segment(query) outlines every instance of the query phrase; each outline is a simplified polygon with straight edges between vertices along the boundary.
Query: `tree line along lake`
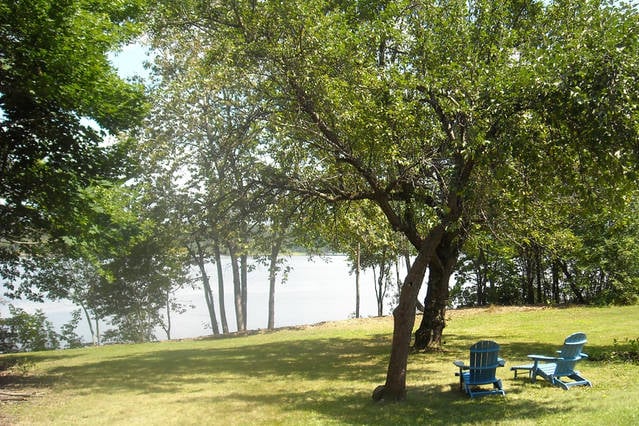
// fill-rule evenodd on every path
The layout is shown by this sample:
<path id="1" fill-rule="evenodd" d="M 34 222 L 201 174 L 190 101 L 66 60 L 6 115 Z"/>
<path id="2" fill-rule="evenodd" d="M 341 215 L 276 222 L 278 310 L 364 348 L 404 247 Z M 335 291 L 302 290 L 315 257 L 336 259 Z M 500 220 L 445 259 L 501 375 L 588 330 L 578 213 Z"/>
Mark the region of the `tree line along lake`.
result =
<path id="1" fill-rule="evenodd" d="M 275 293 L 275 327 L 283 327 L 312 324 L 324 321 L 345 320 L 355 315 L 355 279 L 346 256 L 334 255 L 310 258 L 304 255 L 285 256 L 286 266 L 290 267 L 286 281 L 282 284 L 282 275 L 278 275 Z M 212 334 L 206 302 L 199 280 L 195 280 L 196 288 L 186 287 L 175 292 L 176 301 L 188 309 L 182 314 L 172 313 L 171 337 L 175 339 L 199 337 Z M 268 316 L 268 267 L 252 260 L 253 267 L 248 274 L 247 296 L 247 329 L 252 330 L 267 328 Z M 0 316 L 5 317 L 9 314 L 8 303 L 32 313 L 37 309 L 41 309 L 57 330 L 71 319 L 71 312 L 79 308 L 68 301 L 47 301 L 43 303 L 4 299 L 5 304 L 0 305 Z M 360 271 L 360 317 L 377 316 L 377 306 L 374 285 L 374 275 L 371 269 Z M 229 331 L 236 331 L 233 291 L 232 272 L 227 258 L 223 258 L 223 266 L 225 286 L 225 304 Z M 214 294 L 218 319 L 220 313 L 215 264 L 209 264 L 207 269 Z M 87 343 L 92 340 L 84 316 L 76 331 Z M 384 303 L 384 314 L 389 314 L 396 288 L 390 288 Z M 160 340 L 166 340 L 166 333 L 159 327 L 155 336 Z M 404 278 L 406 272 L 400 264 L 400 278 Z M 99 324 L 102 331 L 110 327 L 106 324 Z"/>

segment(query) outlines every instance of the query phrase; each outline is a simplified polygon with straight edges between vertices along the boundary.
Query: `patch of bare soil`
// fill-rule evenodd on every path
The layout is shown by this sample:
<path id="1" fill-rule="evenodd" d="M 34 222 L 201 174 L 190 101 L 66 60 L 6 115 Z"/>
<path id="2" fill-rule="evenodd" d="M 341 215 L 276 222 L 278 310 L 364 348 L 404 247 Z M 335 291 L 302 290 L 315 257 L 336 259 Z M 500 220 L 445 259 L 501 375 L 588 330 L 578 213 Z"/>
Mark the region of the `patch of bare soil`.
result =
<path id="1" fill-rule="evenodd" d="M 6 370 L 0 371 L 0 404 L 11 403 L 18 403 L 42 394 L 42 387 L 36 383 L 36 377 L 14 368 L 11 368 Z M 0 424 L 4 424 L 2 421 Z"/>

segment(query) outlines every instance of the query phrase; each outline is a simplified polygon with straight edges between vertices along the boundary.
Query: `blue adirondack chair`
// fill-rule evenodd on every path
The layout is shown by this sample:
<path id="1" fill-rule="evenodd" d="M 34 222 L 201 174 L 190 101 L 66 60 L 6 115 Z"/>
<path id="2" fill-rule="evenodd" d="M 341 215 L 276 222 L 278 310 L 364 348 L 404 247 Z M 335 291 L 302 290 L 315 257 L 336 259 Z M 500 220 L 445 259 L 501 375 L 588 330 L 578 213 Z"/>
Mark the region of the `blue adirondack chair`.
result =
<path id="1" fill-rule="evenodd" d="M 495 341 L 481 340 L 470 347 L 470 360 L 469 365 L 465 365 L 463 361 L 454 361 L 454 365 L 458 367 L 460 371 L 455 374 L 460 377 L 460 390 L 464 390 L 470 397 L 480 396 L 492 394 L 498 394 L 505 395 L 501 380 L 496 378 L 496 368 L 505 366 L 505 361 L 498 357 L 500 347 Z M 487 390 L 478 386 L 492 384 L 493 388 Z"/>
<path id="2" fill-rule="evenodd" d="M 565 339 L 562 349 L 557 351 L 558 355 L 554 357 L 541 355 L 529 355 L 527 356 L 535 362 L 531 364 L 511 367 L 517 378 L 517 370 L 523 370 L 528 371 L 531 382 L 535 382 L 537 376 L 540 376 L 552 384 L 567 390 L 571 387 L 576 386 L 592 386 L 591 382 L 583 377 L 579 372 L 574 369 L 577 362 L 584 358 L 589 358 L 586 354 L 582 352 L 584 346 L 587 341 L 584 333 L 579 332 L 572 334 Z M 566 378 L 571 379 L 570 382 L 561 378 Z"/>

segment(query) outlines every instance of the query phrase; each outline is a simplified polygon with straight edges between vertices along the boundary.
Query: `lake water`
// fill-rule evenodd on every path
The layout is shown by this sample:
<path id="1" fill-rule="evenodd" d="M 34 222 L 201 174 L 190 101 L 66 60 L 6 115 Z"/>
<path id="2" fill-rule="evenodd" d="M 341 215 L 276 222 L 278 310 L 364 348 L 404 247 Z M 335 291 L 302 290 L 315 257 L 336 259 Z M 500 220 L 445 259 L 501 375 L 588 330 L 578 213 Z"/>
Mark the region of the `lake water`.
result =
<path id="1" fill-rule="evenodd" d="M 279 327 L 312 324 L 324 321 L 341 320 L 354 316 L 355 308 L 355 275 L 351 274 L 346 256 L 329 256 L 323 259 L 317 258 L 310 259 L 305 256 L 291 256 L 286 258 L 291 269 L 286 283 L 282 284 L 279 276 L 275 294 L 275 326 Z M 178 290 L 176 296 L 180 303 L 195 306 L 183 314 L 172 314 L 172 338 L 185 338 L 202 336 L 212 334 L 206 305 L 202 288 Z M 247 325 L 249 329 L 262 329 L 267 327 L 268 313 L 268 272 L 266 267 L 258 264 L 248 275 Z M 70 313 L 78 308 L 69 302 L 49 302 L 42 304 L 23 301 L 10 301 L 14 306 L 22 308 L 31 313 L 38 309 L 42 309 L 48 318 L 57 328 L 70 320 Z M 360 317 L 377 316 L 377 309 L 372 270 L 364 270 L 360 276 Z M 230 331 L 236 330 L 231 271 L 229 263 L 223 260 L 225 284 L 225 299 L 227 320 Z M 216 312 L 219 320 L 219 312 L 217 286 L 217 278 L 214 265 L 209 265 L 208 269 L 216 303 Z M 86 342 L 91 341 L 88 326 L 82 321 L 79 326 L 78 333 L 84 336 Z M 384 304 L 384 314 L 388 314 L 392 309 L 390 305 L 392 299 L 388 298 Z M 0 316 L 8 316 L 7 305 L 0 305 Z M 161 340 L 166 339 L 166 335 L 159 329 L 156 335 Z M 400 267 L 400 277 L 404 278 L 406 271 Z M 389 290 L 389 296 L 395 295 L 396 288 Z M 107 325 L 101 325 L 101 329 L 106 329 Z"/>

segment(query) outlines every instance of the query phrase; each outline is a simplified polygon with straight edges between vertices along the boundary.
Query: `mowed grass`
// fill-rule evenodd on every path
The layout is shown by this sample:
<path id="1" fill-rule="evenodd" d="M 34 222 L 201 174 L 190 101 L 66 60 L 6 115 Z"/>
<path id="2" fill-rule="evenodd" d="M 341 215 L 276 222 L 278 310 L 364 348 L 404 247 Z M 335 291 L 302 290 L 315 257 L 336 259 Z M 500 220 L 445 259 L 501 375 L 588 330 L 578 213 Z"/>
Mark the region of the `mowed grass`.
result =
<path id="1" fill-rule="evenodd" d="M 553 354 L 569 333 L 583 330 L 589 338 L 584 351 L 595 356 L 615 350 L 614 340 L 637 339 L 639 335 L 639 306 L 630 307 L 525 309 L 495 308 L 450 311 L 443 351 L 410 355 L 408 371 L 408 400 L 402 403 L 374 403 L 371 398 L 373 389 L 384 382 L 390 349 L 392 318 L 359 319 L 235 338 L 165 342 L 25 354 L 33 364 L 26 375 L 0 377 L 1 390 L 32 395 L 24 401 L 0 403 L 0 424 L 174 425 L 337 424 L 359 425 L 462 424 L 548 424 L 631 425 L 639 422 L 639 364 L 587 360 L 579 363 L 579 370 L 595 384 L 593 388 L 577 387 L 565 392 L 542 381 L 533 384 L 522 378 L 514 379 L 508 367 L 526 362 L 528 353 Z M 507 368 L 497 370 L 507 393 L 505 397 L 491 396 L 472 400 L 460 392 L 452 360 L 468 358 L 468 347 L 479 339 L 493 339 L 501 345 Z"/>

